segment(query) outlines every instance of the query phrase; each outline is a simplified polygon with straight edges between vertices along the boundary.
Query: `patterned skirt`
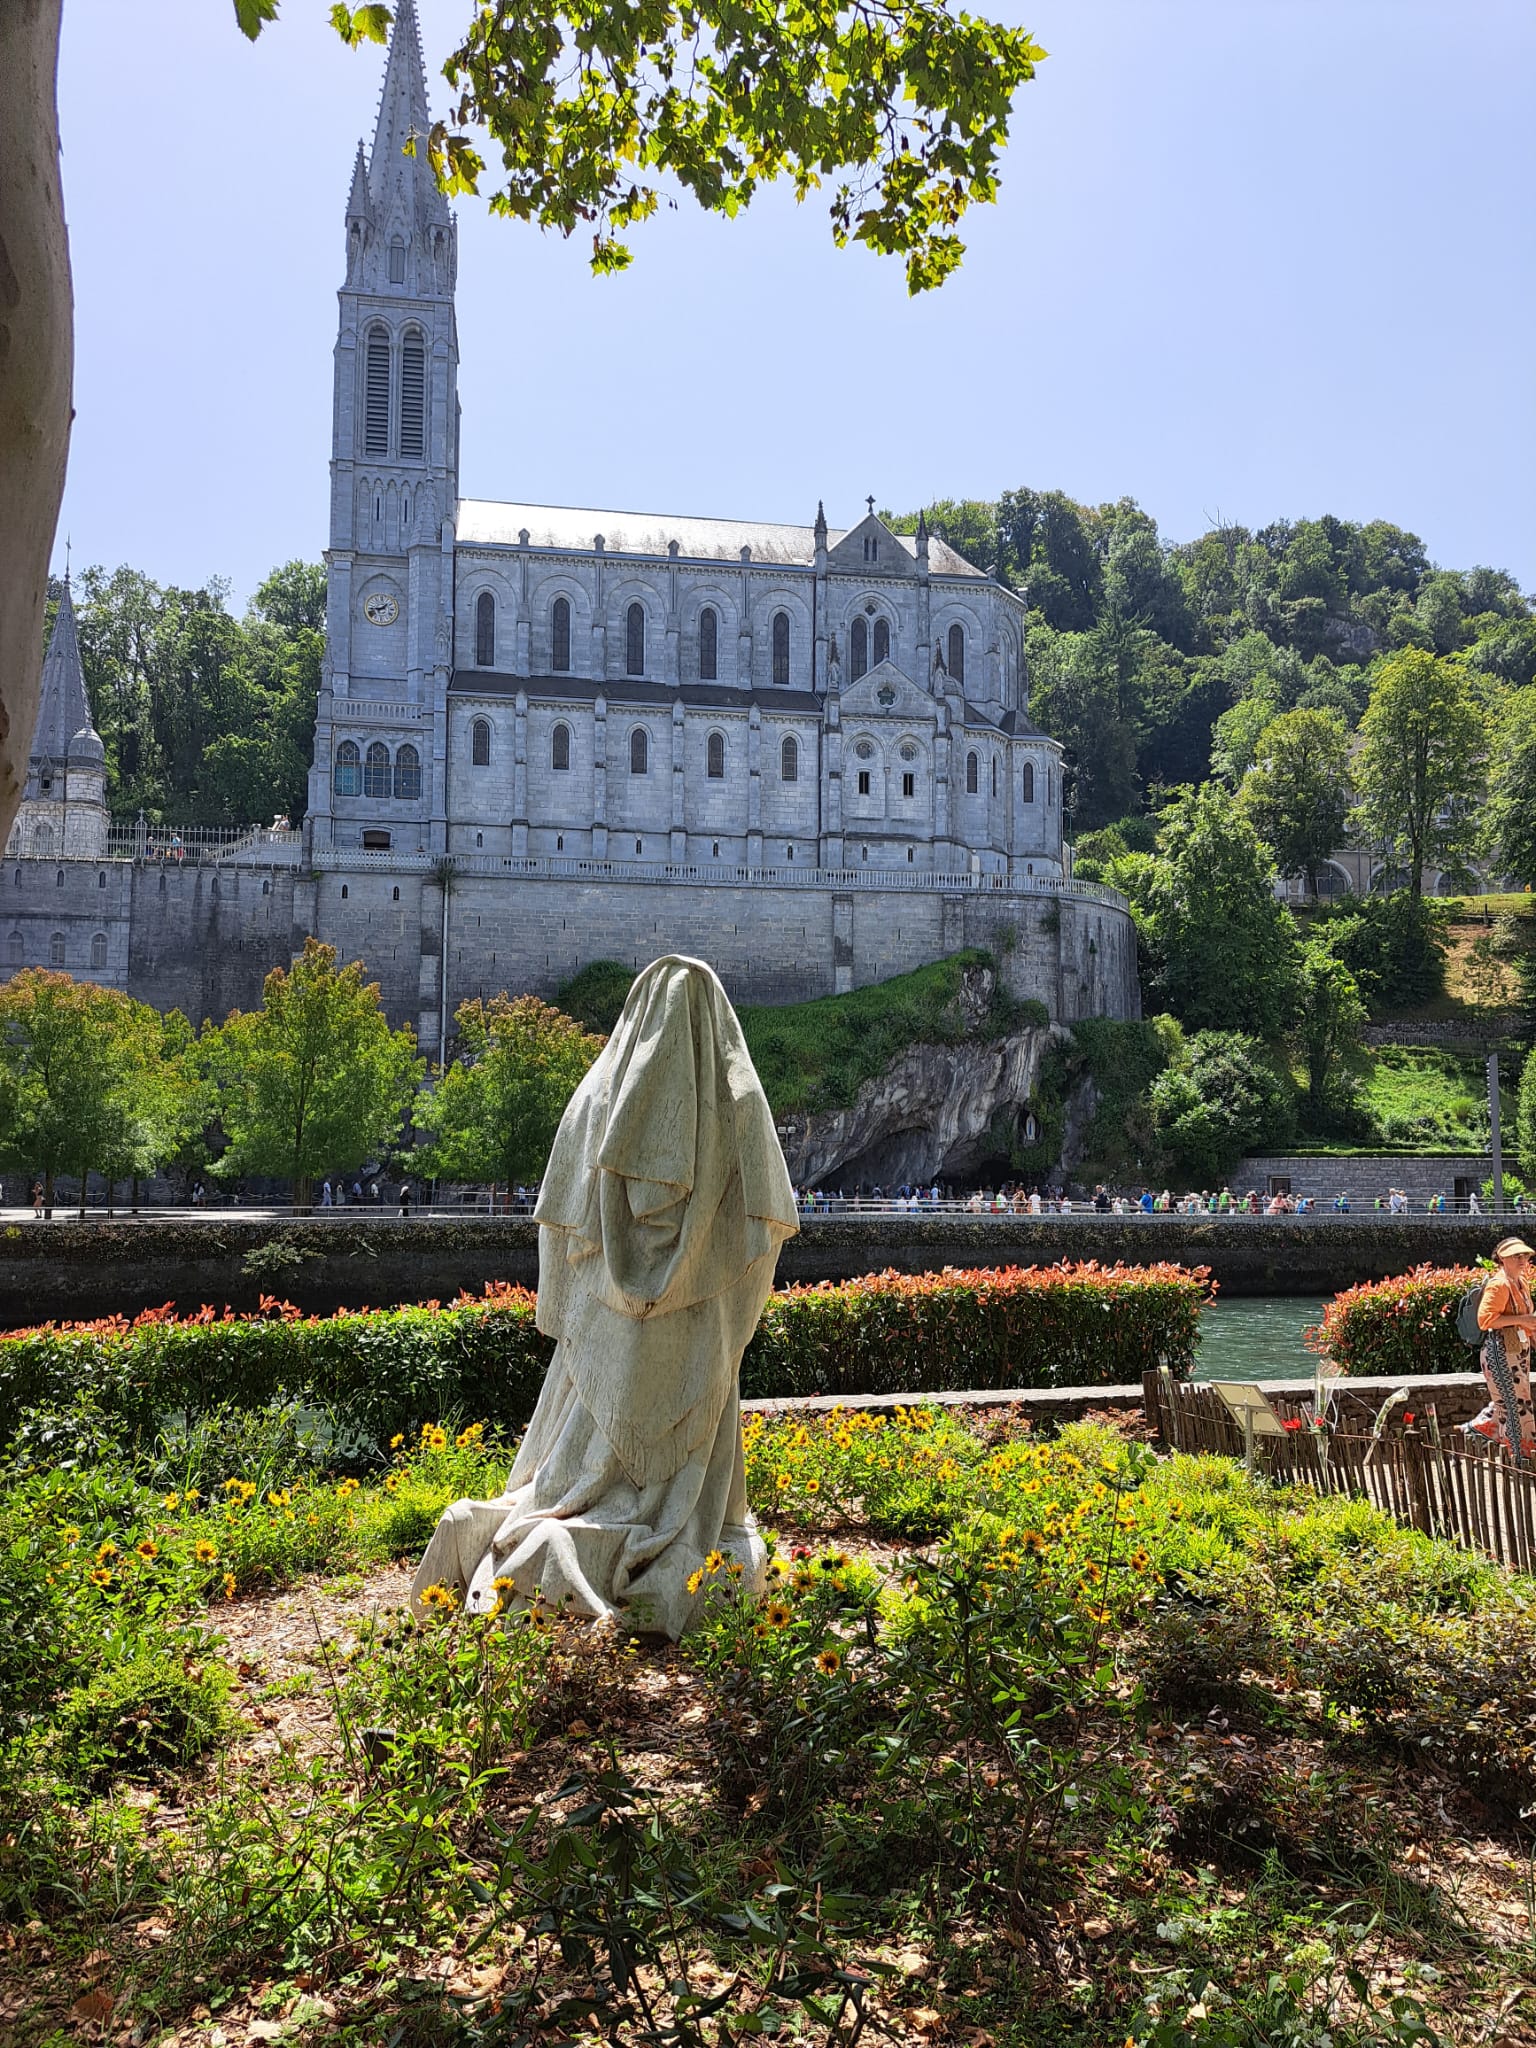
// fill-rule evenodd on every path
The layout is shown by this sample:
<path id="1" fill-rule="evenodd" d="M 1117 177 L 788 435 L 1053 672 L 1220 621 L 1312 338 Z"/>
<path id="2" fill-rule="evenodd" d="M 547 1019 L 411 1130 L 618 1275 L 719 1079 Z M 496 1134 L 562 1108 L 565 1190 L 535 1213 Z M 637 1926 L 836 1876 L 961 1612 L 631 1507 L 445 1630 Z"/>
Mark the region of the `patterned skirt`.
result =
<path id="1" fill-rule="evenodd" d="M 1536 1409 L 1533 1405 L 1529 1350 L 1521 1346 L 1518 1364 L 1510 1364 L 1501 1331 L 1487 1332 L 1480 1355 L 1481 1369 L 1491 1397 L 1486 1407 L 1466 1427 L 1468 1432 L 1503 1443 L 1518 1464 L 1525 1465 L 1536 1457 Z"/>

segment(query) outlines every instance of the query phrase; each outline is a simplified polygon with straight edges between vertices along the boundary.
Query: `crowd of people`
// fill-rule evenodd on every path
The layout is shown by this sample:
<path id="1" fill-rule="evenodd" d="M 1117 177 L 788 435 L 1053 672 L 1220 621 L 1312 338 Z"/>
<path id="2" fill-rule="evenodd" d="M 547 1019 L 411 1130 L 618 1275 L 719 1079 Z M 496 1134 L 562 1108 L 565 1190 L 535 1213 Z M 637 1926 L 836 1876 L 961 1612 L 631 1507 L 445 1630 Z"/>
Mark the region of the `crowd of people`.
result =
<path id="1" fill-rule="evenodd" d="M 878 1184 L 860 1184 L 853 1189 L 806 1186 L 795 1191 L 802 1215 L 946 1212 L 991 1215 L 1135 1214 L 1305 1216 L 1323 1212 L 1346 1214 L 1367 1205 L 1341 1190 L 1330 1198 L 1284 1190 L 1235 1192 L 1229 1186 L 1176 1193 L 1144 1186 L 1134 1191 L 1097 1184 L 1090 1195 L 1072 1195 L 1065 1190 L 1012 1183 L 960 1191 L 950 1184 L 902 1184 L 888 1190 Z M 1481 1215 L 1485 1209 L 1477 1194 L 1451 1196 L 1438 1191 L 1424 1200 L 1423 1213 Z M 1370 1199 L 1370 1209 L 1376 1213 L 1409 1214 L 1414 1207 L 1405 1191 L 1393 1188 Z M 1524 1214 L 1527 1200 L 1518 1194 L 1507 1207 Z"/>

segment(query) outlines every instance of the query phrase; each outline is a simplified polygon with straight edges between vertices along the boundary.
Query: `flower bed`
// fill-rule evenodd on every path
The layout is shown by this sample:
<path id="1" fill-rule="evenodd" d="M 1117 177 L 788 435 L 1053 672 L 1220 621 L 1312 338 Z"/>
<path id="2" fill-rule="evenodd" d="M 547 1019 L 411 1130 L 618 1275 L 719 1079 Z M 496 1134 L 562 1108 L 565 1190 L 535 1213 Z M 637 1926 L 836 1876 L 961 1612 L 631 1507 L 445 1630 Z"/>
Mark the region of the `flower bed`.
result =
<path id="1" fill-rule="evenodd" d="M 1424 1263 L 1403 1274 L 1355 1286 L 1337 1294 L 1324 1311 L 1323 1321 L 1305 1334 L 1308 1347 L 1333 1358 L 1352 1376 L 1380 1376 L 1465 1372 L 1477 1369 L 1477 1355 L 1459 1339 L 1455 1316 L 1461 1297 L 1473 1283 L 1486 1276 L 1485 1269 L 1468 1266 L 1438 1267 Z"/>
<path id="2" fill-rule="evenodd" d="M 525 1289 L 492 1285 L 483 1298 L 310 1318 L 268 1296 L 255 1318 L 207 1309 L 184 1320 L 165 1310 L 70 1327 L 50 1325 L 0 1339 L 0 1406 L 10 1413 L 70 1407 L 82 1395 L 138 1428 L 176 1410 L 202 1411 L 224 1402 L 255 1408 L 284 1394 L 343 1411 L 358 1426 L 381 1436 L 441 1413 L 473 1414 L 513 1428 L 527 1421 L 553 1349 L 534 1323 L 535 1297 Z M 1133 1382 L 1162 1359 L 1182 1374 L 1192 1365 L 1200 1307 L 1210 1292 L 1207 1269 L 1087 1265 L 906 1275 L 888 1272 L 849 1282 L 788 1289 L 771 1297 L 743 1364 L 743 1393 L 755 1398 Z"/>

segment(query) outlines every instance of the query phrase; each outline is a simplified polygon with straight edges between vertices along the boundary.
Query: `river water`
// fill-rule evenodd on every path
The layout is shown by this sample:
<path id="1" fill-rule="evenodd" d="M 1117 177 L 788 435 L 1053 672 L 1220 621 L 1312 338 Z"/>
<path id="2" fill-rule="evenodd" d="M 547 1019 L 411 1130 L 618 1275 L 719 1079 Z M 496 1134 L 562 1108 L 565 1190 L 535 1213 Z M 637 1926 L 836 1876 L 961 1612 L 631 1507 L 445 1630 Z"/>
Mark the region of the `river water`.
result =
<path id="1" fill-rule="evenodd" d="M 1303 1344 L 1302 1331 L 1320 1321 L 1325 1297 L 1220 1298 L 1202 1312 L 1200 1342 L 1194 1377 L 1200 1379 L 1220 1378 L 1247 1381 L 1312 1377 L 1316 1360 Z"/>

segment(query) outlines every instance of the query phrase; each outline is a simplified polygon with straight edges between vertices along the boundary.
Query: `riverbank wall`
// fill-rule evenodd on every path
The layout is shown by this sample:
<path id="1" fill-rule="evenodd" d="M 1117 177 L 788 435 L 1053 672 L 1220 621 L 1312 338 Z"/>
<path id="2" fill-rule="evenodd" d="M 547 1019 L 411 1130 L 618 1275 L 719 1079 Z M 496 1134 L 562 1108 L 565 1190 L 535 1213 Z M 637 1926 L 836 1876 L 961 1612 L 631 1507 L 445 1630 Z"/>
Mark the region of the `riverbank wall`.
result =
<path id="1" fill-rule="evenodd" d="M 0 1329 L 137 1312 L 170 1303 L 185 1315 L 205 1304 L 254 1312 L 264 1296 L 292 1302 L 306 1313 L 478 1295 L 490 1281 L 537 1284 L 537 1229 L 530 1219 L 220 1220 L 216 1214 L 196 1219 L 13 1223 L 0 1230 Z M 1487 1254 L 1507 1226 L 1489 1218 L 1338 1216 L 1318 1217 L 929 1217 L 811 1218 L 780 1254 L 779 1283 L 845 1279 L 888 1268 L 914 1273 L 942 1268 L 1052 1264 L 1063 1260 L 1142 1264 L 1159 1260 L 1209 1266 L 1220 1291 L 1232 1296 L 1321 1295 L 1422 1264 L 1460 1264 Z"/>

